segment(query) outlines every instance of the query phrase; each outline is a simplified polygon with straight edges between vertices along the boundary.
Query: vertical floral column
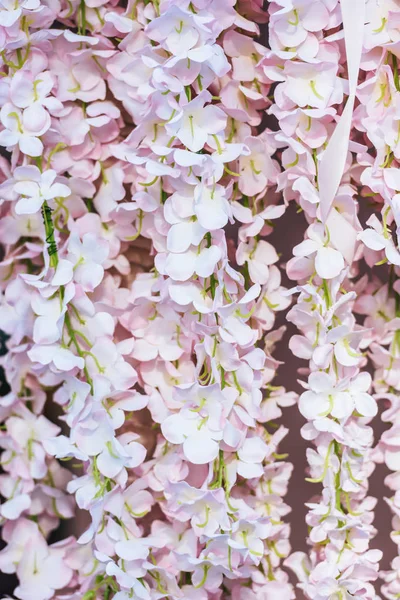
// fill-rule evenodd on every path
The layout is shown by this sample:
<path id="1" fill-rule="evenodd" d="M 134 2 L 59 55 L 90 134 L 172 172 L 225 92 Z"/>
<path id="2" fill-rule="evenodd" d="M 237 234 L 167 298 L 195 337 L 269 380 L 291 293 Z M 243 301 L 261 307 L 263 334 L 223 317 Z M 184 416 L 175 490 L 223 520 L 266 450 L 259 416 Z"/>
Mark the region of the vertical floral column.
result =
<path id="1" fill-rule="evenodd" d="M 359 91 L 360 106 L 358 113 L 358 127 L 363 131 L 371 151 L 364 154 L 360 181 L 363 186 L 363 195 L 370 200 L 372 210 L 363 232 L 358 235 L 364 246 L 364 256 L 369 268 L 376 266 L 376 275 L 362 292 L 355 307 L 357 312 L 365 316 L 364 326 L 369 329 L 368 340 L 369 355 L 374 371 L 374 381 L 375 397 L 382 406 L 382 420 L 390 425 L 378 442 L 373 459 L 378 463 L 384 463 L 393 472 L 385 478 L 385 483 L 392 493 L 391 497 L 386 499 L 393 514 L 391 540 L 399 547 L 399 453 L 398 430 L 400 415 L 398 401 L 399 379 L 398 375 L 399 347 L 399 322 L 400 312 L 398 279 L 400 260 L 398 245 L 399 217 L 397 192 L 400 188 L 398 172 L 399 150 L 399 123 L 397 117 L 397 108 L 400 96 L 398 69 L 398 54 L 394 47 L 398 30 L 394 24 L 399 14 L 399 7 L 390 3 L 370 6 L 366 28 L 365 47 L 371 56 L 377 56 Z M 390 571 L 381 573 L 385 582 L 382 588 L 383 595 L 390 599 L 397 597 L 400 589 L 400 565 L 398 555 L 392 563 Z"/>
<path id="2" fill-rule="evenodd" d="M 270 355 L 283 330 L 272 331 L 276 311 L 288 308 L 289 301 L 281 285 L 277 251 L 264 239 L 286 208 L 271 201 L 266 191 L 277 183 L 280 168 L 272 156 L 277 146 L 270 131 L 258 134 L 271 82 L 260 65 L 268 51 L 253 40 L 259 27 L 253 22 L 266 16 L 259 3 L 205 2 L 129 2 L 127 7 L 82 1 L 48 6 L 29 2 L 1 9 L 2 61 L 0 144 L 7 150 L 2 169 L 0 229 L 6 252 L 1 268 L 2 282 L 0 325 L 9 335 L 9 352 L 4 362 L 11 393 L 0 401 L 4 423 L 1 486 L 5 549 L 0 552 L 0 568 L 20 579 L 14 595 L 22 600 L 62 598 L 81 599 L 175 598 L 242 597 L 295 597 L 281 562 L 289 553 L 286 495 L 291 466 L 277 448 L 288 429 L 272 423 L 296 397 L 271 383 L 279 363 Z M 77 507 L 91 516 L 80 536 L 49 545 L 47 538 L 63 518 L 73 517 Z M 49 420 L 53 404 L 60 406 L 62 429 Z"/>
<path id="3" fill-rule="evenodd" d="M 357 273 L 357 236 L 361 229 L 357 214 L 356 189 L 352 181 L 352 152 L 362 153 L 366 148 L 352 140 L 356 137 L 352 131 L 344 175 L 327 220 L 320 206 L 319 169 L 326 148 L 339 122 L 333 119 L 342 110 L 344 94 L 348 93 L 343 33 L 334 33 L 341 24 L 341 6 L 339 2 L 309 2 L 302 3 L 272 2 L 269 6 L 271 51 L 262 61 L 265 74 L 277 83 L 271 112 L 278 118 L 280 131 L 274 137 L 284 149 L 282 155 L 283 172 L 277 180 L 287 200 L 296 199 L 308 223 L 305 239 L 293 249 L 294 258 L 287 265 L 288 278 L 298 282 L 292 293 L 299 294 L 297 304 L 288 314 L 288 320 L 297 326 L 299 334 L 292 337 L 289 347 L 296 356 L 308 361 L 308 380 L 301 383 L 305 389 L 299 400 L 299 409 L 308 422 L 302 429 L 302 436 L 311 443 L 307 453 L 310 473 L 309 483 L 322 485 L 322 494 L 308 503 L 309 556 L 296 551 L 286 562 L 297 574 L 306 597 L 318 599 L 359 597 L 377 598 L 373 582 L 377 579 L 380 551 L 370 550 L 370 542 L 375 532 L 372 525 L 376 500 L 368 496 L 368 479 L 374 468 L 372 457 L 373 434 L 369 423 L 377 412 L 376 402 L 370 394 L 371 377 L 365 370 L 365 360 L 362 350 L 365 346 L 367 333 L 357 325 L 353 312 L 356 295 L 353 279 Z"/>

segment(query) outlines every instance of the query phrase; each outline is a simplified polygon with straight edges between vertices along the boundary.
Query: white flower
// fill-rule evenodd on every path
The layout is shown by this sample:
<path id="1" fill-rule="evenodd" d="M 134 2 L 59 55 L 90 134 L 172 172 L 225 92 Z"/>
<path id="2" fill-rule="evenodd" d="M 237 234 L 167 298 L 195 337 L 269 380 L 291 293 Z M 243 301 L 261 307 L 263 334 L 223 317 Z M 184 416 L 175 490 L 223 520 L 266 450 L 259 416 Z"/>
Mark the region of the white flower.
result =
<path id="1" fill-rule="evenodd" d="M 323 279 L 332 279 L 337 276 L 344 268 L 344 260 L 341 253 L 328 245 L 328 240 L 325 240 L 324 227 L 322 224 L 312 224 L 307 231 L 308 238 L 293 248 L 293 253 L 295 257 L 308 257 L 312 256 L 315 260 L 315 269 L 319 277 Z"/>
<path id="2" fill-rule="evenodd" d="M 387 260 L 392 264 L 400 266 L 400 253 L 394 244 L 390 230 L 387 226 L 385 227 L 381 224 L 376 215 L 371 215 L 367 222 L 370 227 L 366 229 L 358 234 L 358 239 L 362 241 L 369 249 L 376 251 L 380 251 L 384 250 Z"/>
<path id="3" fill-rule="evenodd" d="M 41 173 L 37 166 L 30 165 L 16 168 L 14 172 L 14 181 L 13 190 L 20 198 L 17 203 L 15 208 L 16 214 L 33 214 L 38 212 L 41 208 L 44 201 L 52 200 L 57 197 L 64 198 L 68 197 L 72 193 L 67 185 L 55 182 L 57 174 L 54 170 L 48 170 Z"/>
<path id="4" fill-rule="evenodd" d="M 169 133 L 176 136 L 186 147 L 193 152 L 199 152 L 205 145 L 209 135 L 220 133 L 226 127 L 227 117 L 223 110 L 215 106 L 204 104 L 212 98 L 208 91 L 204 91 L 191 101 L 184 105 L 175 117 L 166 124 L 166 128 Z"/>
<path id="5" fill-rule="evenodd" d="M 300 397 L 299 404 L 300 412 L 308 419 L 312 420 L 321 418 L 330 414 L 334 417 L 340 419 L 347 419 L 355 410 L 361 415 L 365 417 L 374 417 L 377 413 L 377 407 L 376 402 L 372 396 L 367 392 L 371 385 L 371 378 L 369 374 L 365 372 L 360 373 L 353 380 L 346 379 L 336 382 L 334 377 L 323 371 L 318 371 L 310 374 L 309 379 L 309 390 L 305 391 Z"/>
<path id="6" fill-rule="evenodd" d="M 40 104 L 35 103 L 22 111 L 11 103 L 7 103 L 1 108 L 0 115 L 0 120 L 5 129 L 0 132 L 0 145 L 11 149 L 18 145 L 22 153 L 33 157 L 37 157 L 41 155 L 43 151 L 43 145 L 39 137 L 49 129 L 51 121 L 48 113 Z"/>

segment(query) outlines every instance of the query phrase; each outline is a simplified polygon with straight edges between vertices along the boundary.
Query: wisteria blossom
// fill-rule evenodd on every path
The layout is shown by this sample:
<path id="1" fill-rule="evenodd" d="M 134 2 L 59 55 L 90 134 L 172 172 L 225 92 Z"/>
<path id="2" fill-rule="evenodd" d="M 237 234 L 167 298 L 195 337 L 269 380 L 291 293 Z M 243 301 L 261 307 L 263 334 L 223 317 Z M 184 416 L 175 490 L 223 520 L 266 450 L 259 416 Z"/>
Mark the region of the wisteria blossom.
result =
<path id="1" fill-rule="evenodd" d="M 386 501 L 393 514 L 391 539 L 400 550 L 400 296 L 399 55 L 400 7 L 395 0 L 110 0 L 0 0 L 0 329 L 6 340 L 0 363 L 8 386 L 0 399 L 0 520 L 1 530 L 0 571 L 18 582 L 2 594 L 22 600 L 161 600 L 292 600 L 302 593 L 308 600 L 395 599 L 400 596 L 400 557 L 394 558 L 390 570 L 380 568 L 382 553 L 375 543 L 375 499 L 368 491 L 373 470 L 388 467 Z M 296 493 L 289 494 L 293 466 L 285 450 L 297 417 L 304 421 L 300 433 L 308 449 L 302 454 L 309 499 L 305 507 L 307 538 L 301 548 L 292 540 L 298 512 Z M 299 362 L 298 374 L 287 378 L 282 359 L 287 348 Z M 381 418 L 388 425 L 380 439 L 374 439 L 374 423 Z"/>

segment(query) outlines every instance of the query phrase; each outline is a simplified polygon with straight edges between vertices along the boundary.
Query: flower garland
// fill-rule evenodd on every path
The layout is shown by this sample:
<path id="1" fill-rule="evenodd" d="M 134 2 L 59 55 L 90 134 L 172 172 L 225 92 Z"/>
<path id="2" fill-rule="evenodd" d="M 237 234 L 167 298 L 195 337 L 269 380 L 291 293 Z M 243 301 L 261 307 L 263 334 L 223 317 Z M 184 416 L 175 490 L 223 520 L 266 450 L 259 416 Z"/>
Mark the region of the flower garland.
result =
<path id="1" fill-rule="evenodd" d="M 398 410 L 399 311 L 398 183 L 398 6 L 394 0 L 274 0 L 265 6 L 260 0 L 60 0 L 0 0 L 0 238 L 4 250 L 0 265 L 0 329 L 8 335 L 7 353 L 1 360 L 11 390 L 0 399 L 1 435 L 0 514 L 4 547 L 0 552 L 0 571 L 18 576 L 14 596 L 20 600 L 237 599 L 296 598 L 288 571 L 293 570 L 306 597 L 315 600 L 362 598 L 376 600 L 381 552 L 373 548 L 375 499 L 368 495 L 368 478 L 382 461 L 394 472 L 385 480 L 395 496 L 387 500 L 394 513 L 392 539 L 398 544 L 399 515 Z M 280 450 L 295 403 L 307 422 L 300 432 L 308 442 L 309 484 L 323 490 L 307 504 L 308 552 L 291 551 L 287 496 L 292 467 Z M 277 386 L 275 348 L 282 342 L 286 327 L 274 322 L 279 311 L 292 329 L 289 349 L 308 366 L 300 370 L 303 392 L 298 399 L 292 383 Z M 295 246 L 282 219 L 293 200 L 307 221 L 304 240 Z M 296 285 L 290 291 L 281 283 L 282 258 L 269 237 L 276 229 L 294 249 L 285 273 Z M 382 574 L 384 595 L 390 599 L 399 597 L 399 558 Z M 392 424 L 375 446 L 371 424 L 381 401 L 391 403 L 382 418 Z M 361 272 L 378 264 L 386 284 Z M 374 211 L 364 227 L 363 210 L 371 196 Z M 260 40 L 260 28 L 269 32 L 268 49 Z"/>
<path id="2" fill-rule="evenodd" d="M 234 8 L 231 2 L 130 3 L 125 10 L 107 3 L 91 6 L 83 1 L 49 9 L 36 5 L 17 9 L 3 55 L 4 67 L 0 142 L 11 155 L 4 165 L 2 229 L 6 245 L 0 324 L 10 337 L 4 365 L 11 391 L 2 404 L 4 415 L 2 488 L 5 548 L 0 555 L 1 570 L 19 576 L 14 594 L 24 600 L 35 590 L 36 597 L 105 598 L 204 597 L 222 588 L 227 594 L 283 592 L 290 599 L 294 593 L 279 563 L 289 552 L 289 527 L 283 520 L 289 509 L 283 501 L 292 467 L 278 453 L 278 446 L 287 428 L 270 429 L 267 422 L 281 415 L 280 407 L 292 405 L 296 397 L 271 384 L 278 364 L 270 353 L 282 330 L 266 336 L 266 349 L 259 343 L 274 324 L 274 313 L 289 306 L 281 286 L 276 249 L 261 237 L 271 232 L 270 220 L 279 217 L 285 208 L 264 200 L 267 187 L 275 184 L 279 170 L 268 131 L 256 135 L 270 86 L 258 64 L 267 50 L 252 40 L 259 28 L 247 17 L 257 16 L 251 5 Z M 74 514 L 73 494 L 78 507 L 90 513 L 90 524 L 78 538 L 47 545 L 48 533 Z M 233 238 L 225 239 L 224 227 L 235 220 L 241 223 L 236 261 L 243 273 L 231 267 L 228 254 Z M 41 414 L 46 401 L 61 406 L 63 431 Z M 72 473 L 59 463 L 73 460 Z M 50 27 L 56 18 L 66 29 Z"/>
<path id="3" fill-rule="evenodd" d="M 275 92 L 275 103 L 270 110 L 278 118 L 280 130 L 275 138 L 287 147 L 282 154 L 283 173 L 280 186 L 288 200 L 295 199 L 305 213 L 308 224 L 305 240 L 293 248 L 294 257 L 287 264 L 288 277 L 299 282 L 293 291 L 299 293 L 297 304 L 287 315 L 287 319 L 296 325 L 301 335 L 294 335 L 290 342 L 292 353 L 309 362 L 308 381 L 302 384 L 306 388 L 299 400 L 299 411 L 308 421 L 300 433 L 315 446 L 307 451 L 310 474 L 309 482 L 323 485 L 322 495 L 308 504 L 307 520 L 311 550 L 309 556 L 296 551 L 285 563 L 296 572 L 307 598 L 377 598 L 373 582 L 377 579 L 380 551 L 370 549 L 370 541 L 375 533 L 373 526 L 375 499 L 368 495 L 368 479 L 374 468 L 371 451 L 373 442 L 372 429 L 367 425 L 377 413 L 376 402 L 370 394 L 371 376 L 361 368 L 366 364 L 361 350 L 365 345 L 365 331 L 357 325 L 353 312 L 357 293 L 352 281 L 356 273 L 356 242 L 361 228 L 357 217 L 356 190 L 350 180 L 359 181 L 353 170 L 351 154 L 346 157 L 345 177 L 335 195 L 332 209 L 328 213 L 322 204 L 329 181 L 325 179 L 325 156 L 338 141 L 339 129 L 348 117 L 345 111 L 333 126 L 337 105 L 343 102 L 346 57 L 337 35 L 324 33 L 338 27 L 346 12 L 346 2 L 305 3 L 301 10 L 284 2 L 272 2 L 270 10 L 270 33 L 272 54 L 265 62 L 266 71 L 279 82 Z M 349 150 L 360 154 L 363 148 L 352 133 Z M 350 62 L 347 67 L 350 80 Z"/>

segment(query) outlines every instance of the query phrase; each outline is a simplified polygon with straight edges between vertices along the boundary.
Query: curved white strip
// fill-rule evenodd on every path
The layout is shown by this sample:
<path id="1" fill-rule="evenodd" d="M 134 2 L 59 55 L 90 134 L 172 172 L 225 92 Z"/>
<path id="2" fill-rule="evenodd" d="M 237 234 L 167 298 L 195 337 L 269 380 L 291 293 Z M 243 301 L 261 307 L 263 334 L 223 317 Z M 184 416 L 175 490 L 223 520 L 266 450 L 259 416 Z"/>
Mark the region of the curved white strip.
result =
<path id="1" fill-rule="evenodd" d="M 344 170 L 350 136 L 353 111 L 363 44 L 363 36 L 365 17 L 365 0 L 341 0 L 341 4 L 349 79 L 349 96 L 344 110 L 319 164 L 318 175 L 318 181 L 320 200 L 321 219 L 325 224 L 342 177 Z"/>

